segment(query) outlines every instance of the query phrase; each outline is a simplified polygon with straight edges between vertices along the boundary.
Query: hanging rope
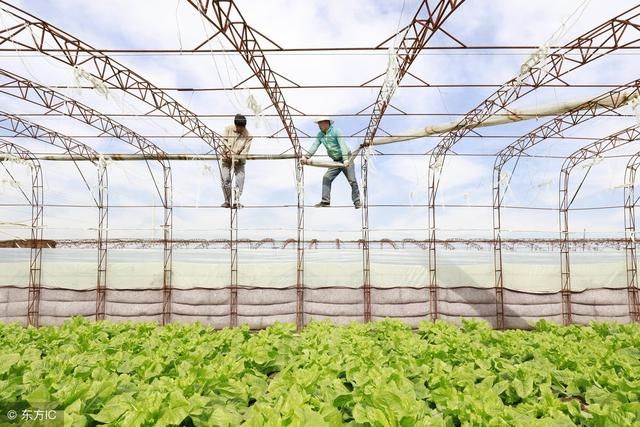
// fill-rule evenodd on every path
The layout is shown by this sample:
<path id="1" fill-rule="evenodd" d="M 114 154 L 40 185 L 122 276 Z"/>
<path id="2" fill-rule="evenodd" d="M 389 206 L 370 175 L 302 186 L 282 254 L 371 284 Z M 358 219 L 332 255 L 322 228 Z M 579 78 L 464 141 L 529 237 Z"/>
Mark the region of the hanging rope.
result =
<path id="1" fill-rule="evenodd" d="M 640 124 L 640 96 L 636 95 L 636 96 L 630 99 L 629 102 L 629 106 L 630 104 L 634 113 L 638 124 Z"/>
<path id="2" fill-rule="evenodd" d="M 396 91 L 398 87 L 399 81 L 399 63 L 398 59 L 397 50 L 393 47 L 389 47 L 387 52 L 387 56 L 388 62 L 384 80 L 382 86 L 381 91 L 382 99 L 387 100 L 391 98 Z"/>
<path id="3" fill-rule="evenodd" d="M 531 70 L 538 65 L 545 62 L 550 53 L 550 46 L 557 45 L 562 38 L 573 28 L 584 13 L 591 0 L 584 0 L 561 24 L 559 28 L 553 33 L 549 39 L 528 56 L 524 63 L 520 67 L 520 72 L 516 79 L 516 84 L 520 86 Z M 543 64 L 541 71 L 546 72 L 546 68 L 548 68 L 549 64 Z M 575 20 L 570 24 L 569 23 L 575 16 Z"/>
<path id="4" fill-rule="evenodd" d="M 97 172 L 98 177 L 102 175 L 108 168 L 112 161 L 108 156 L 100 155 L 96 164 Z M 90 185 L 90 192 L 92 198 L 93 198 L 97 205 L 99 205 L 98 201 L 99 197 L 100 191 L 107 191 L 107 185 L 103 181 L 100 185 Z"/>
<path id="5" fill-rule="evenodd" d="M 581 166 L 582 169 L 591 169 L 591 167 L 597 165 L 603 161 L 604 159 L 602 156 L 598 155 L 593 158 L 586 161 Z"/>
<path id="6" fill-rule="evenodd" d="M 16 189 L 24 196 L 28 203 L 31 203 L 31 199 L 25 192 L 20 184 L 15 178 L 9 169 L 7 168 L 6 163 L 12 163 L 19 166 L 28 166 L 31 170 L 31 172 L 33 175 L 35 167 L 34 162 L 19 157 L 14 155 L 9 154 L 5 160 L 0 163 L 8 175 L 10 179 L 5 180 L 9 185 L 10 188 Z M 0 187 L 1 190 L 4 191 L 4 189 Z"/>
<path id="7" fill-rule="evenodd" d="M 389 100 L 394 94 L 397 91 L 399 83 L 399 60 L 397 50 L 398 39 L 400 35 L 399 31 L 405 7 L 406 0 L 403 0 L 402 6 L 398 20 L 395 37 L 394 35 L 392 46 L 387 50 L 387 67 L 383 84 L 381 89 L 381 93 L 384 99 Z"/>
<path id="8" fill-rule="evenodd" d="M 232 58 L 227 52 L 220 39 L 217 40 L 221 50 L 228 84 L 224 84 L 224 80 L 219 68 L 213 51 L 209 43 L 210 56 L 219 79 L 224 88 L 224 93 L 228 100 L 238 111 L 242 111 L 246 107 L 252 112 L 256 120 L 256 127 L 260 127 L 264 122 L 263 108 L 247 85 L 245 80 L 238 86 L 242 90 L 243 100 L 239 98 L 234 82 L 242 80 L 240 73 Z M 206 21 L 201 15 L 200 20 L 204 31 L 207 37 L 210 38 Z"/>
<path id="9" fill-rule="evenodd" d="M 81 79 L 83 79 L 90 83 L 95 90 L 106 98 L 108 98 L 109 92 L 107 87 L 104 82 L 88 73 L 88 72 L 81 68 L 76 65 L 72 66 L 75 84 L 78 89 L 81 87 Z"/>
<path id="10" fill-rule="evenodd" d="M 262 105 L 258 103 L 258 102 L 254 96 L 251 92 L 251 90 L 247 89 L 248 93 L 246 97 L 246 104 L 248 108 L 252 111 L 255 117 L 256 123 L 256 127 L 260 128 L 264 121 L 264 116 L 263 109 Z"/>

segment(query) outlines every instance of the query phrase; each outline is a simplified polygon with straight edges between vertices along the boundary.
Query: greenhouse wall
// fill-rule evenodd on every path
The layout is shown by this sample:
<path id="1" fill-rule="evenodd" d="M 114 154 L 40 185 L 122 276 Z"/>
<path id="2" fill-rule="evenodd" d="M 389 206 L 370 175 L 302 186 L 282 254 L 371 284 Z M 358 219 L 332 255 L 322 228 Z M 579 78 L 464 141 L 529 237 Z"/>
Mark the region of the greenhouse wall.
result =
<path id="1" fill-rule="evenodd" d="M 371 320 L 394 318 L 415 326 L 421 321 L 436 318 L 453 322 L 471 318 L 483 319 L 497 327 L 497 300 L 491 251 L 458 249 L 440 251 L 436 312 L 433 317 L 425 249 L 386 247 L 372 250 L 371 271 Z M 240 249 L 238 268 L 237 321 L 254 329 L 264 328 L 275 322 L 295 322 L 297 315 L 297 292 L 295 284 L 295 249 Z M 199 322 L 221 328 L 230 325 L 231 295 L 229 276 L 228 250 L 176 250 L 173 286 L 170 292 L 169 322 Z M 348 249 L 309 249 L 306 253 L 304 294 L 302 308 L 304 323 L 316 320 L 329 320 L 338 324 L 364 320 L 365 307 L 362 283 L 361 250 Z M 520 251 L 506 253 L 504 259 L 504 328 L 528 328 L 536 321 L 541 319 L 563 323 L 559 254 L 548 251 Z M 623 252 L 614 250 L 576 252 L 572 266 L 571 323 L 585 324 L 592 320 L 630 322 L 630 293 L 627 287 Z M 139 250 L 134 255 L 115 250 L 109 264 L 104 318 L 116 321 L 163 321 L 162 263 L 156 250 Z M 39 311 L 39 325 L 56 325 L 73 316 L 96 317 L 95 259 L 92 251 L 78 250 L 65 253 L 64 259 L 51 256 L 56 249 L 45 249 Z M 27 323 L 28 260 L 4 262 L 0 272 L 0 321 Z M 74 253 L 74 263 L 66 260 Z"/>

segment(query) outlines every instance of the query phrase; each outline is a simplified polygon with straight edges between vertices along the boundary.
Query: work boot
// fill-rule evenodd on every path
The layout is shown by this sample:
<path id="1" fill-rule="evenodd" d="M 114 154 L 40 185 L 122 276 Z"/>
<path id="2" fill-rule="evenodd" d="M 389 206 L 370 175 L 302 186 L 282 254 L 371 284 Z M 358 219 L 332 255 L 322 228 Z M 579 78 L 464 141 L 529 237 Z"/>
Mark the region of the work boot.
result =
<path id="1" fill-rule="evenodd" d="M 224 202 L 224 203 L 220 205 L 220 207 L 225 208 L 229 208 L 230 206 L 231 205 L 227 202 Z"/>
<path id="2" fill-rule="evenodd" d="M 354 208 L 356 209 L 360 209 L 361 207 L 361 202 L 357 201 L 359 202 L 355 202 L 354 204 Z"/>
<path id="3" fill-rule="evenodd" d="M 322 202 L 322 201 L 314 205 L 314 207 L 329 207 L 330 205 L 330 203 L 326 202 Z"/>

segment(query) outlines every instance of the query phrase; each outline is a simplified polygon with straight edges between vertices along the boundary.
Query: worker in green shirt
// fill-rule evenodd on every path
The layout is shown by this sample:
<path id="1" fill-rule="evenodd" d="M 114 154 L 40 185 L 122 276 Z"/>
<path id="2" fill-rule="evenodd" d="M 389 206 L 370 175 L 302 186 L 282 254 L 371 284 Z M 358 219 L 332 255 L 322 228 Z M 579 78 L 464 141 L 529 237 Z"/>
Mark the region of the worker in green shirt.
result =
<path id="1" fill-rule="evenodd" d="M 351 153 L 349 148 L 344 141 L 342 136 L 339 130 L 333 126 L 333 121 L 328 117 L 321 117 L 316 120 L 320 130 L 317 135 L 315 142 L 309 150 L 308 155 L 303 161 L 307 160 L 314 155 L 321 143 L 325 147 L 328 155 L 333 160 L 344 165 L 340 167 L 332 167 L 327 170 L 323 177 L 322 192 L 322 200 L 314 207 L 325 207 L 330 206 L 330 197 L 332 182 L 341 172 L 345 175 L 352 189 L 352 200 L 355 208 L 358 209 L 361 207 L 359 190 L 355 171 L 355 167 L 353 163 L 349 164 L 348 160 Z"/>

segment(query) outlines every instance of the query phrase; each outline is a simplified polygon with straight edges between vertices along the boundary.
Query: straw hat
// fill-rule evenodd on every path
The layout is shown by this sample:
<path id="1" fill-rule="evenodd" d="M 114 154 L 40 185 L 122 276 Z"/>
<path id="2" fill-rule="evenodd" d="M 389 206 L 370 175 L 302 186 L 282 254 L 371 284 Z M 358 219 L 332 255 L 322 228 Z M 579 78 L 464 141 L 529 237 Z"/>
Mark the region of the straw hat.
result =
<path id="1" fill-rule="evenodd" d="M 324 121 L 328 121 L 332 124 L 335 122 L 328 116 L 319 116 L 314 119 L 314 122 L 317 123 Z"/>

